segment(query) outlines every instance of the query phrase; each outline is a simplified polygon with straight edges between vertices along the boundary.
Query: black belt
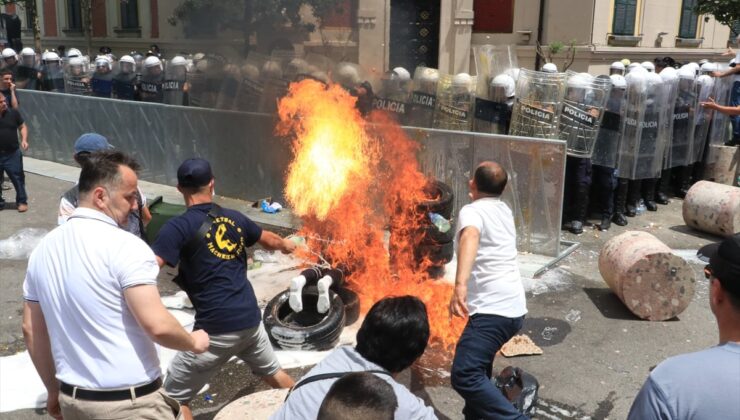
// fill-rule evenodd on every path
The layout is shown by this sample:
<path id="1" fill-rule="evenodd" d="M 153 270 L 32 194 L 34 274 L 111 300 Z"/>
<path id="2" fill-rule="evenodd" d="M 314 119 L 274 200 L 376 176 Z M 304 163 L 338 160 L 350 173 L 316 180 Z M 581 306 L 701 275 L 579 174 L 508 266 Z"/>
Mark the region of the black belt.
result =
<path id="1" fill-rule="evenodd" d="M 62 382 L 60 385 L 60 391 L 64 394 L 72 397 L 76 399 L 95 401 L 120 401 L 144 396 L 152 393 L 158 390 L 162 384 L 161 377 L 147 384 L 127 389 L 117 390 L 94 390 L 84 389 Z"/>

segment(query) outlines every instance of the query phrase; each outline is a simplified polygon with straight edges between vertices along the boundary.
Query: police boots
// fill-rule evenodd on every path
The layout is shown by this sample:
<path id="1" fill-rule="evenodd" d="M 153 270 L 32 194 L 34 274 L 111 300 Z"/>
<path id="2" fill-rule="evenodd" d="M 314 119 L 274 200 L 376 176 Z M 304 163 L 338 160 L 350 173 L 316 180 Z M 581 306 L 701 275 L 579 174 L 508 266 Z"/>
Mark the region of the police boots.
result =
<path id="1" fill-rule="evenodd" d="M 614 198 L 614 214 L 612 218 L 614 223 L 620 226 L 624 226 L 628 224 L 628 220 L 625 216 L 628 187 L 628 180 L 623 178 L 618 178 L 618 183 Z M 601 230 L 606 230 L 603 220 L 602 221 Z"/>
<path id="2" fill-rule="evenodd" d="M 629 217 L 635 217 L 637 213 L 636 212 L 641 196 L 641 190 L 642 180 L 629 180 L 627 198 L 626 210 L 625 214 Z"/>
<path id="3" fill-rule="evenodd" d="M 575 192 L 574 202 L 571 215 L 571 224 L 569 230 L 572 233 L 577 235 L 583 233 L 583 221 L 585 220 L 588 209 L 588 201 L 589 185 L 578 185 L 578 186 Z"/>
<path id="4" fill-rule="evenodd" d="M 676 196 L 682 199 L 684 199 L 691 185 L 691 177 L 693 170 L 692 166 L 690 165 L 688 166 L 683 166 L 678 169 L 677 181 L 678 187 L 676 191 Z"/>
<path id="5" fill-rule="evenodd" d="M 657 211 L 657 205 L 655 201 L 655 195 L 658 178 L 652 178 L 643 180 L 642 186 L 643 198 L 645 202 L 646 209 L 649 211 Z"/>
<path id="6" fill-rule="evenodd" d="M 663 169 L 661 176 L 658 186 L 658 190 L 656 194 L 655 200 L 658 204 L 665 205 L 669 204 L 669 197 L 671 182 L 671 169 Z"/>

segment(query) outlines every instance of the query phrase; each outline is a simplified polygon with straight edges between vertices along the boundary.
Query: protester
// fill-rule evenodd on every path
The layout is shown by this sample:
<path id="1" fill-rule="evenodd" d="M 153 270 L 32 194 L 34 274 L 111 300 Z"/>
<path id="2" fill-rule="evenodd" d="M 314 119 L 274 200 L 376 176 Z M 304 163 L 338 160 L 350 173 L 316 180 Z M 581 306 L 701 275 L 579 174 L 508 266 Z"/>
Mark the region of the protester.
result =
<path id="1" fill-rule="evenodd" d="M 451 316 L 469 317 L 465 328 L 458 342 L 452 366 L 451 377 L 452 386 L 465 400 L 464 414 L 466 419 L 496 418 L 505 419 L 525 419 L 491 381 L 492 367 L 496 352 L 520 330 L 527 310 L 524 291 L 517 262 L 516 235 L 513 217 L 510 209 L 500 198 L 507 184 L 507 173 L 499 164 L 489 161 L 479 164 L 469 183 L 470 195 L 473 201 L 459 211 L 455 237 L 458 263 L 454 291 L 449 308 Z"/>
<path id="2" fill-rule="evenodd" d="M 430 334 L 426 307 L 422 301 L 413 296 L 387 297 L 375 303 L 367 314 L 357 334 L 357 347 L 342 346 L 335 349 L 304 376 L 295 386 L 278 412 L 271 416 L 271 420 L 281 420 L 316 419 L 322 402 L 332 386 L 341 377 L 350 372 L 370 372 L 391 385 L 397 399 L 398 407 L 395 411 L 395 420 L 422 419 L 436 419 L 433 408 L 425 406 L 423 401 L 414 395 L 405 387 L 394 380 L 395 376 L 412 365 L 425 351 Z"/>
<path id="3" fill-rule="evenodd" d="M 11 107 L 9 108 L 18 109 L 19 104 L 18 100 L 16 96 L 16 86 L 14 80 L 13 74 L 10 70 L 6 69 L 1 71 L 0 70 L 0 75 L 2 78 L 2 89 L 0 89 L 7 102 Z"/>
<path id="4" fill-rule="evenodd" d="M 170 367 L 164 386 L 168 394 L 181 402 L 185 419 L 193 418 L 188 404 L 213 375 L 235 355 L 250 366 L 253 372 L 274 388 L 288 388 L 295 384 L 293 380 L 279 365 L 261 320 L 261 314 L 253 289 L 246 276 L 246 248 L 258 243 L 267 250 L 279 250 L 287 254 L 294 251 L 296 243 L 261 228 L 238 211 L 222 208 L 212 201 L 215 181 L 209 163 L 203 159 L 187 159 L 177 170 L 178 187 L 188 208 L 185 213 L 170 220 L 162 227 L 152 247 L 160 267 L 166 264 L 180 267 L 176 282 L 188 295 L 196 310 L 195 328 L 207 330 L 211 338 L 211 346 L 208 352 L 198 355 L 193 352 L 178 352 Z"/>
<path id="5" fill-rule="evenodd" d="M 710 97 L 707 102 L 702 102 L 699 104 L 703 107 L 715 110 L 721 113 L 731 116 L 740 116 L 740 105 L 736 106 L 725 106 L 717 104 L 714 99 Z"/>
<path id="6" fill-rule="evenodd" d="M 119 228 L 127 222 L 129 212 L 136 210 L 137 162 L 120 152 L 105 151 L 92 154 L 83 164 L 79 180 L 80 204 L 67 223 L 48 234 L 31 254 L 23 287 L 24 302 L 23 331 L 29 354 L 48 392 L 47 409 L 54 418 L 108 418 L 114 410 L 117 418 L 175 418 L 179 411 L 178 404 L 161 391 L 161 375 L 155 342 L 172 349 L 201 353 L 209 347 L 208 335 L 200 329 L 188 334 L 162 304 L 156 284 L 158 269 L 154 254 L 144 242 Z"/>
<path id="7" fill-rule="evenodd" d="M 391 385 L 374 374 L 367 372 L 357 372 L 344 375 L 333 384 L 326 395 L 320 407 L 317 418 L 319 420 L 354 420 L 358 419 L 369 420 L 393 420 L 395 411 L 398 406 L 397 398 Z"/>
<path id="8" fill-rule="evenodd" d="M 710 260 L 704 271 L 709 283 L 709 299 L 710 307 L 716 319 L 719 332 L 719 345 L 702 351 L 672 357 L 661 363 L 652 371 L 633 403 L 628 418 L 632 420 L 669 419 L 727 419 L 736 418 L 740 412 L 740 330 L 740 234 L 736 234 L 717 244 L 713 244 L 701 250 Z"/>
<path id="9" fill-rule="evenodd" d="M 72 156 L 79 166 L 83 166 L 84 162 L 89 158 L 90 154 L 94 152 L 113 149 L 113 147 L 104 136 L 96 133 L 85 133 L 76 140 L 74 147 L 75 154 Z M 128 218 L 128 222 L 124 227 L 124 229 L 146 241 L 145 226 L 148 224 L 152 217 L 147 205 L 146 197 L 141 190 L 137 188 L 137 209 L 129 213 Z M 79 202 L 79 185 L 77 184 L 62 194 L 59 205 L 58 218 L 58 224 L 60 225 L 66 222 L 73 213 L 77 207 Z"/>
<path id="10" fill-rule="evenodd" d="M 28 130 L 20 113 L 15 109 L 9 109 L 7 102 L 4 96 L 0 94 L 0 178 L 3 173 L 7 174 L 16 192 L 16 203 L 18 212 L 26 212 L 28 209 L 28 199 L 25 188 L 25 174 L 23 168 L 23 160 L 22 151 L 26 151 L 29 147 L 28 140 Z M 2 196 L 2 189 L 0 189 L 0 211 L 4 208 L 5 202 Z M 19 145 L 18 136 L 19 130 L 21 134 L 21 140 Z"/>
<path id="11" fill-rule="evenodd" d="M 717 77 L 732 77 L 732 83 L 730 88 L 729 103 L 728 101 L 729 108 L 733 108 L 740 107 L 740 65 L 736 65 L 740 62 L 740 49 L 735 52 L 736 53 L 734 61 L 730 68 L 725 71 L 716 71 L 711 73 L 712 76 Z M 724 144 L 728 146 L 736 146 L 740 145 L 740 114 L 727 114 L 731 116 L 732 128 L 732 139 Z M 740 34 L 735 39 L 736 43 L 740 44 Z"/>

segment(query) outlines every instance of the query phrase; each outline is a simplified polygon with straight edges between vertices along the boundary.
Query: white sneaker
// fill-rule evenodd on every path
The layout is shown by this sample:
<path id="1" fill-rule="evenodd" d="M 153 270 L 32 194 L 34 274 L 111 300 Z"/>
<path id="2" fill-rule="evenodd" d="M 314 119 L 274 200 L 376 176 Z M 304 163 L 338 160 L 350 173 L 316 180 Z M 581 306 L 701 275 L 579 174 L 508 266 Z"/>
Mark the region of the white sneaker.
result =
<path id="1" fill-rule="evenodd" d="M 320 314 L 324 314 L 329 310 L 330 306 L 329 290 L 332 284 L 333 280 L 330 276 L 327 275 L 320 279 L 317 285 L 318 293 L 317 310 Z"/>
<path id="2" fill-rule="evenodd" d="M 289 295 L 289 305 L 293 311 L 297 313 L 302 311 L 302 290 L 306 283 L 306 277 L 300 275 L 291 279 Z"/>

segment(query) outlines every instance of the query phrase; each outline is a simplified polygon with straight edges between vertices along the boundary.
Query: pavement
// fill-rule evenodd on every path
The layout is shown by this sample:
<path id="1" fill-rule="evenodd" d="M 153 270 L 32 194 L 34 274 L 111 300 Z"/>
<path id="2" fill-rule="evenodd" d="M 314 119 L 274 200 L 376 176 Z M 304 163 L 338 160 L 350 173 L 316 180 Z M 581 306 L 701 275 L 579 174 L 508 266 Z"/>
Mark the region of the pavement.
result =
<path id="1" fill-rule="evenodd" d="M 681 200 L 675 199 L 656 213 L 648 212 L 631 220 L 627 227 L 614 226 L 606 233 L 588 227 L 583 235 L 562 234 L 562 240 L 581 242 L 581 247 L 539 278 L 526 281 L 529 313 L 522 332 L 528 334 L 544 351 L 544 355 L 513 358 L 498 357 L 494 365 L 495 371 L 507 365 L 516 365 L 533 374 L 540 382 L 540 404 L 535 419 L 625 418 L 634 398 L 652 367 L 669 356 L 699 350 L 718 343 L 716 323 L 708 305 L 708 285 L 702 274 L 703 264 L 693 256 L 698 248 L 719 238 L 690 230 L 684 225 L 681 215 Z M 633 316 L 607 287 L 598 272 L 598 253 L 606 240 L 627 230 L 640 230 L 650 232 L 687 259 L 695 271 L 697 280 L 696 295 L 686 311 L 673 320 L 662 322 L 643 321 Z M 22 214 L 14 210 L 0 211 L 0 241 L 25 228 L 54 229 L 59 196 L 73 184 L 74 168 L 50 166 L 41 161 L 30 160 L 25 168 L 48 176 L 28 173 L 29 212 Z M 27 260 L 0 259 L 0 286 L 3 290 L 0 301 L 0 356 L 8 356 L 24 349 L 21 330 L 22 286 Z M 449 384 L 449 354 L 441 354 L 432 370 L 426 362 L 401 374 L 399 380 L 434 407 L 440 418 L 460 419 L 463 402 Z M 210 402 L 200 396 L 192 405 L 197 419 L 210 419 L 231 400 L 256 391 L 267 389 L 266 385 L 252 375 L 244 365 L 230 362 L 209 383 Z M 237 207 L 272 227 L 288 227 L 296 221 L 258 214 L 245 202 L 224 199 L 223 204 Z M 0 414 L 0 419 L 35 419 L 45 416 L 43 410 L 25 409 Z M 142 188 L 148 196 L 169 194 L 170 200 L 179 200 L 173 188 L 142 183 Z M 163 295 L 173 294 L 177 289 L 169 280 L 173 273 L 164 269 L 160 276 L 160 288 Z M 309 367 L 288 370 L 298 379 Z"/>

